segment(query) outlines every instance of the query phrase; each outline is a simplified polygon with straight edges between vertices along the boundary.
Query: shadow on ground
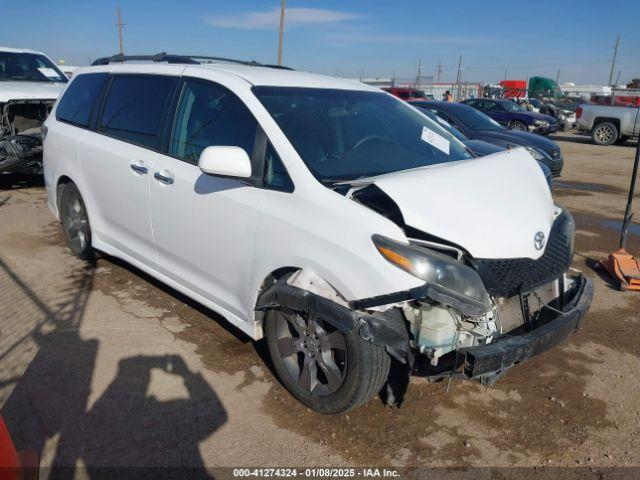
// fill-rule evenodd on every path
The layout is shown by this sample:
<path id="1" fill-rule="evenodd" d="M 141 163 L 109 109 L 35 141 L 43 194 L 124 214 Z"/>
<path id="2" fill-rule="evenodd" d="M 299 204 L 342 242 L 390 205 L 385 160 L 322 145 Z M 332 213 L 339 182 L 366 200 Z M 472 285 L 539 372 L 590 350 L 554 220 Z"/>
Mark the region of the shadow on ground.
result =
<path id="1" fill-rule="evenodd" d="M 37 187 L 45 187 L 43 175 L 25 174 L 0 174 L 0 190 L 12 190 Z"/>
<path id="2" fill-rule="evenodd" d="M 4 289 L 11 291 L 10 299 L 23 302 L 28 299 L 30 311 L 42 319 L 30 333 L 17 339 L 0 353 L 0 363 L 20 342 L 33 341 L 37 346 L 37 353 L 0 411 L 13 437 L 16 448 L 49 459 L 52 470 L 49 478 L 75 478 L 79 464 L 90 479 L 116 475 L 122 477 L 132 473 L 131 467 L 172 467 L 172 471 L 187 468 L 189 478 L 209 478 L 197 445 L 227 421 L 227 414 L 218 397 L 199 373 L 191 372 L 180 356 L 133 356 L 120 360 L 116 377 L 93 404 L 88 404 L 99 344 L 98 340 L 81 338 L 80 328 L 94 280 L 95 266 L 89 265 L 74 274 L 64 296 L 65 300 L 50 308 L 0 257 L 0 272 L 11 281 Z M 147 393 L 154 370 L 179 377 L 189 396 L 162 401 Z M 162 470 L 165 477 L 171 473 L 167 470 Z"/>

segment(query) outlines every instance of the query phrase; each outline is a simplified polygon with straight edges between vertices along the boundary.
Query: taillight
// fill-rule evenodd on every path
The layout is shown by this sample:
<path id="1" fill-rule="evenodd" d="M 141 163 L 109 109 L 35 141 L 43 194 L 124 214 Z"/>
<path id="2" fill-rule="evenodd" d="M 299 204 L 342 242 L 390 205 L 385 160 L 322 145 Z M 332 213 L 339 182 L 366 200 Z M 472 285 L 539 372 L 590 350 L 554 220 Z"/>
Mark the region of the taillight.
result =
<path id="1" fill-rule="evenodd" d="M 576 119 L 577 119 L 581 118 L 582 112 L 583 114 L 583 109 L 581 107 L 577 107 L 576 112 Z"/>

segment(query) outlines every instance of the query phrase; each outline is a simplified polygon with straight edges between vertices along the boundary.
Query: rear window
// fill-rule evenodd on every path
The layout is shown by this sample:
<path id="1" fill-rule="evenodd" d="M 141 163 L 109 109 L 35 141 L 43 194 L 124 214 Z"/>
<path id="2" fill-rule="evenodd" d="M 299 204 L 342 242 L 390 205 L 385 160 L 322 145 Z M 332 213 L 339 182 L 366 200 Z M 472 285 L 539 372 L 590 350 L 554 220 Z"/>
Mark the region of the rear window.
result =
<path id="1" fill-rule="evenodd" d="M 111 83 L 100 122 L 99 131 L 131 143 L 154 149 L 158 147 L 158 143 L 161 121 L 169 96 L 174 81 L 174 77 L 158 76 L 122 76 L 114 76 Z"/>
<path id="2" fill-rule="evenodd" d="M 56 119 L 76 125 L 84 127 L 88 127 L 91 112 L 98 96 L 107 78 L 107 73 L 93 73 L 91 74 L 83 74 L 76 77 L 65 91 L 56 109 Z"/>

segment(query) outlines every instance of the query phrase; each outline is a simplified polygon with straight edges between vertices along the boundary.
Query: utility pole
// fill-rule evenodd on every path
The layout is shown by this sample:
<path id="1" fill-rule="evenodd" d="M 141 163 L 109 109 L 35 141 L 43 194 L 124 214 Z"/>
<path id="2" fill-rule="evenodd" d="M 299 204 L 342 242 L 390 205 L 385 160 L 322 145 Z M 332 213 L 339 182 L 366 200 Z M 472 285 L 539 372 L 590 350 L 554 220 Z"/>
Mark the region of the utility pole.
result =
<path id="1" fill-rule="evenodd" d="M 422 67 L 421 63 L 421 59 L 418 60 L 417 69 L 417 74 L 416 78 L 415 85 L 418 85 L 420 81 L 421 75 L 421 67 Z"/>
<path id="2" fill-rule="evenodd" d="M 618 35 L 614 49 L 614 53 L 613 55 L 610 73 L 609 82 L 609 86 L 613 86 L 613 77 L 617 55 L 619 47 L 620 41 L 620 36 Z"/>
<path id="3" fill-rule="evenodd" d="M 278 58 L 278 65 L 282 65 L 283 40 L 284 23 L 286 3 L 286 0 L 281 0 L 280 20 L 279 29 L 279 35 Z"/>
<path id="4" fill-rule="evenodd" d="M 560 74 L 560 70 L 557 71 L 556 80 L 556 85 L 559 85 Z"/>
<path id="5" fill-rule="evenodd" d="M 122 23 L 121 14 L 121 12 L 119 6 L 116 7 L 117 11 L 118 24 L 114 25 L 118 27 L 119 45 L 119 47 L 120 55 L 124 55 L 123 42 L 123 34 L 122 29 L 126 24 Z"/>
<path id="6" fill-rule="evenodd" d="M 437 83 L 440 83 L 442 70 L 442 64 L 440 60 L 437 66 Z"/>
<path id="7" fill-rule="evenodd" d="M 508 77 L 508 69 L 505 69 L 504 76 L 504 80 L 506 81 Z"/>
<path id="8" fill-rule="evenodd" d="M 461 95 L 460 94 L 460 88 L 459 81 L 460 83 L 461 70 L 462 56 L 460 56 L 459 59 L 457 71 L 456 83 L 457 97 L 458 100 Z"/>

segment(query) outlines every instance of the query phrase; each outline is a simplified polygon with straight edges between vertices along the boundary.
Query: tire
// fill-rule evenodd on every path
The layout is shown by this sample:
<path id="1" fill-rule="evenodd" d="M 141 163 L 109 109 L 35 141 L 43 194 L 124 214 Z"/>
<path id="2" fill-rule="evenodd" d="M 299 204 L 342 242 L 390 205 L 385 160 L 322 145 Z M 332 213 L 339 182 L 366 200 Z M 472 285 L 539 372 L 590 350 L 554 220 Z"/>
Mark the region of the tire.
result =
<path id="1" fill-rule="evenodd" d="M 343 414 L 368 402 L 381 390 L 387 379 L 390 366 L 390 358 L 384 348 L 363 340 L 355 330 L 346 335 L 320 319 L 309 319 L 292 311 L 270 310 L 265 316 L 265 332 L 268 349 L 276 372 L 282 384 L 296 399 L 314 411 L 324 414 Z"/>
<path id="2" fill-rule="evenodd" d="M 61 189 L 59 204 L 61 221 L 68 247 L 75 256 L 83 260 L 90 260 L 95 258 L 94 250 L 91 245 L 91 230 L 85 205 L 81 195 L 77 187 L 74 183 L 68 183 Z"/>
<path id="3" fill-rule="evenodd" d="M 519 121 L 514 121 L 510 123 L 509 128 L 510 130 L 523 131 L 528 131 L 527 126 L 523 123 Z"/>
<path id="4" fill-rule="evenodd" d="M 618 128 L 614 124 L 610 122 L 602 122 L 594 126 L 592 130 L 592 139 L 595 144 L 605 146 L 612 145 L 618 140 L 619 136 Z"/>

